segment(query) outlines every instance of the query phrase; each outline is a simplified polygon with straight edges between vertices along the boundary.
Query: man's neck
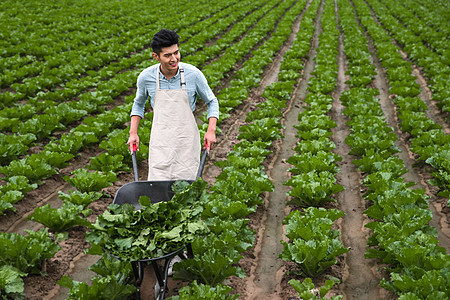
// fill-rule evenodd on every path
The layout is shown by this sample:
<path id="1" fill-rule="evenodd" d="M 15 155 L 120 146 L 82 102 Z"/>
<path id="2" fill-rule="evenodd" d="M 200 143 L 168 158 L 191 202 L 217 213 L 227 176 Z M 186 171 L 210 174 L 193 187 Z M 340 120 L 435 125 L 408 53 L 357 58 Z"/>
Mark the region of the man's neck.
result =
<path id="1" fill-rule="evenodd" d="M 160 69 L 161 73 L 169 80 L 177 74 L 178 70 L 178 67 L 177 69 L 172 71 L 170 70 L 165 70 L 161 65 Z"/>

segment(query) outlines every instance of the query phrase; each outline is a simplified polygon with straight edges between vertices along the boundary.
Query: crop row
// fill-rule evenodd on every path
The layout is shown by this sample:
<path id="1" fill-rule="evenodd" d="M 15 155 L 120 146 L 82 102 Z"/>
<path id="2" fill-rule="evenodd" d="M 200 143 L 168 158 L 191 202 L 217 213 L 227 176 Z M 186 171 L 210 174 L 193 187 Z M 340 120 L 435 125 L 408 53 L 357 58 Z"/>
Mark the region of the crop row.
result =
<path id="1" fill-rule="evenodd" d="M 99 181 L 96 180 L 94 175 L 89 176 L 87 171 L 81 169 L 73 172 L 74 176 L 66 179 L 80 191 L 77 192 L 83 191 L 84 195 L 83 197 L 87 197 L 86 193 L 95 193 L 102 186 L 96 186 L 94 183 Z M 291 26 L 288 24 L 292 24 L 292 20 L 299 12 L 298 10 L 302 8 L 303 3 L 300 3 L 295 6 L 295 10 L 290 11 L 289 18 L 285 18 L 283 25 L 285 27 Z M 271 48 L 265 47 L 266 51 L 260 53 L 267 55 L 268 52 L 273 56 L 276 50 L 279 49 L 280 45 L 283 41 L 282 39 L 278 39 L 274 38 L 272 43 Z M 121 142 L 121 147 L 111 147 L 111 149 L 108 149 L 109 155 L 104 155 L 102 153 L 104 159 L 109 159 L 111 155 L 115 154 L 110 150 L 120 148 L 124 148 Z M 259 57 L 257 60 L 261 62 L 259 67 L 262 71 L 263 66 L 271 61 L 266 59 L 260 59 L 263 57 Z M 111 133 L 107 136 L 114 137 L 121 135 L 116 129 L 116 134 Z M 91 165 L 101 166 L 103 163 L 92 163 L 96 160 L 92 160 Z M 251 192 L 254 193 L 255 184 L 251 184 Z M 112 170 L 103 170 L 102 173 L 107 174 Z M 290 31 L 286 30 L 282 30 L 283 34 L 285 35 Z M 72 195 L 80 196 L 80 194 L 76 192 L 73 192 Z M 35 219 L 38 219 L 40 214 L 36 213 Z M 67 195 L 62 197 L 65 199 L 71 198 Z M 61 229 L 65 230 L 68 228 L 63 226 L 62 225 Z M 113 165 L 118 166 L 117 164 L 108 163 L 109 165 Z M 75 214 L 76 215 L 80 213 L 79 209 Z M 51 214 L 48 209 L 46 214 Z M 267 49 L 273 49 L 270 53 Z M 45 208 L 40 208 L 36 211 L 42 210 Z M 118 169 L 124 168 L 120 165 Z M 111 181 L 111 178 L 105 181 Z M 258 196 L 259 192 L 254 195 Z M 261 35 L 260 38 L 261 39 L 264 35 Z M 123 135 L 122 133 L 122 141 L 123 143 Z M 65 206 L 69 207 L 72 205 L 67 205 Z M 62 207 L 59 211 L 63 211 Z M 111 138 L 107 141 L 109 141 L 113 138 Z M 226 106 L 223 107 L 226 109 Z M 105 141 L 106 143 L 110 142 Z M 117 161 L 120 162 L 120 159 Z M 253 67 L 256 65 L 252 65 Z M 242 88 L 247 86 L 243 86 Z M 226 96 L 225 94 L 222 96 Z"/>
<path id="2" fill-rule="evenodd" d="M 450 261 L 450 256 L 446 255 L 444 248 L 438 246 L 437 230 L 428 224 L 432 217 L 427 201 L 427 196 L 424 189 L 410 189 L 415 183 L 407 181 L 401 176 L 407 172 L 402 160 L 395 155 L 399 150 L 394 144 L 397 138 L 392 128 L 388 126 L 384 119 L 384 114 L 377 99 L 378 91 L 362 84 L 353 86 L 342 94 L 341 101 L 346 107 L 343 113 L 352 119 L 348 123 L 352 133 L 344 140 L 352 149 L 350 153 L 361 157 L 354 162 L 366 176 L 362 182 L 368 188 L 363 197 L 373 203 L 364 213 L 375 221 L 365 225 L 374 231 L 368 242 L 369 249 L 366 253 L 366 258 L 378 258 L 389 266 L 390 278 L 381 280 L 381 286 L 399 295 L 401 299 L 436 299 L 449 296 L 448 278 L 445 274 Z M 350 62 L 370 57 L 367 42 L 360 39 L 358 43 L 350 35 L 358 29 L 357 23 L 349 22 L 354 14 L 348 1 L 342 1 L 341 10 L 348 9 L 342 17 L 344 33 L 349 34 L 351 42 L 345 50 Z M 363 1 L 353 1 L 363 24 L 367 15 L 362 13 Z M 377 47 L 377 36 L 368 31 Z M 351 53 L 360 53 L 357 57 Z"/>
<path id="3" fill-rule="evenodd" d="M 308 82 L 308 94 L 304 100 L 308 105 L 302 113 L 298 115 L 299 124 L 295 126 L 297 130 L 297 136 L 300 140 L 294 150 L 297 152 L 286 161 L 293 166 L 288 170 L 292 175 L 284 184 L 293 187 L 287 194 L 292 199 L 289 203 L 296 208 L 282 221 L 286 226 L 286 232 L 289 242 L 282 242 L 284 247 L 280 257 L 284 260 L 296 262 L 299 269 L 292 272 L 300 276 L 315 278 L 338 262 L 337 258 L 348 251 L 339 240 L 340 232 L 331 228 L 336 220 L 345 214 L 337 209 L 327 209 L 320 207 L 327 203 L 337 201 L 331 197 L 344 189 L 341 185 L 336 184 L 335 174 L 340 171 L 334 162 L 343 159 L 330 151 L 336 147 L 330 139 L 331 128 L 337 125 L 326 114 L 330 110 L 333 99 L 329 94 L 336 87 L 337 69 L 337 54 L 339 33 L 336 24 L 333 1 L 323 1 L 323 10 L 320 21 L 322 32 L 318 37 L 319 45 L 314 59 L 315 67 L 312 73 L 314 77 Z M 293 44 L 301 49 L 293 48 L 295 58 L 299 61 L 307 56 L 315 29 L 313 21 L 319 7 L 319 0 L 310 4 L 315 7 L 309 11 L 301 25 L 304 30 L 297 37 L 298 44 Z M 311 291 L 314 287 L 311 278 L 306 278 L 301 282 L 295 278 L 289 281 L 302 299 L 317 299 Z M 336 282 L 327 279 L 325 286 L 320 288 L 320 297 L 324 296 Z M 336 296 L 331 299 L 341 299 L 343 296 Z"/>

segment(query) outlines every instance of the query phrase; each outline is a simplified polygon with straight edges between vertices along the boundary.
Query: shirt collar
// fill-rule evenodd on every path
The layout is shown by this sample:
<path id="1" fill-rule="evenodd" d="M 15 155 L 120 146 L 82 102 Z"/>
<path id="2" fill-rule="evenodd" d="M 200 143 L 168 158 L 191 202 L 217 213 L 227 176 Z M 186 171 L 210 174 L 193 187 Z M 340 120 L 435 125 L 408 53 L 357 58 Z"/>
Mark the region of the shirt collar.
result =
<path id="1" fill-rule="evenodd" d="M 163 79 L 168 80 L 165 76 L 161 71 L 161 64 L 159 64 L 158 69 L 159 69 L 160 79 Z M 176 75 L 169 80 L 172 80 L 179 79 L 180 77 L 180 68 L 178 68 Z"/>

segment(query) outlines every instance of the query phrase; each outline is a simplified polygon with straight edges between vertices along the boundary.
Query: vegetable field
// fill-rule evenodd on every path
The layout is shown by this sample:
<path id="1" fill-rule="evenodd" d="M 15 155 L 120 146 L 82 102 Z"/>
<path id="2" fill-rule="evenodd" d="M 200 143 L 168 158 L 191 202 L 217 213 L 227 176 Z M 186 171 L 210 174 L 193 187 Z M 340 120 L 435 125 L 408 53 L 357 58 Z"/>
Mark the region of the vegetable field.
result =
<path id="1" fill-rule="evenodd" d="M 175 264 L 167 296 L 176 299 L 450 299 L 450 39 L 450 2 L 442 0 L 259 0 L 125 1 L 9 1 L 1 1 L 0 38 L 0 296 L 5 299 L 131 299 L 135 290 L 130 260 L 144 255 L 157 255 L 161 250 L 191 242 L 195 257 Z M 150 38 L 162 28 L 175 29 L 180 36 L 181 60 L 201 68 L 220 103 L 217 142 L 207 159 L 202 179 L 187 187 L 180 183 L 173 203 L 155 206 L 142 198 L 142 215 L 133 214 L 131 208 L 110 206 L 118 188 L 134 180 L 128 146 L 130 113 L 138 74 L 156 61 L 151 58 Z M 152 125 L 152 113 L 149 106 L 140 127 L 139 175 L 141 180 L 147 179 L 148 143 Z M 141 291 L 143 299 L 152 299 L 155 280 L 147 268 Z M 207 129 L 206 106 L 199 100 L 195 112 L 201 134 Z M 120 261 L 108 252 L 129 254 Z"/>

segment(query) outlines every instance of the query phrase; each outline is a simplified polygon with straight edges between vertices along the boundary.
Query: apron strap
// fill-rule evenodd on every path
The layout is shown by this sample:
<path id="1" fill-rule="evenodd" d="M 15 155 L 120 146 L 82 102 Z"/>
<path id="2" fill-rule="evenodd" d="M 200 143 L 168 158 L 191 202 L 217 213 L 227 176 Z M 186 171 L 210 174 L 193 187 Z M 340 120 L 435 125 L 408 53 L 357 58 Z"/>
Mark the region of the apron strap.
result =
<path id="1" fill-rule="evenodd" d="M 156 82 L 156 90 L 159 90 L 160 88 L 160 66 L 157 67 Z"/>
<path id="2" fill-rule="evenodd" d="M 180 72 L 180 76 L 181 86 L 182 90 L 186 90 L 186 83 L 184 75 L 184 70 L 181 65 L 180 63 L 179 68 Z"/>

